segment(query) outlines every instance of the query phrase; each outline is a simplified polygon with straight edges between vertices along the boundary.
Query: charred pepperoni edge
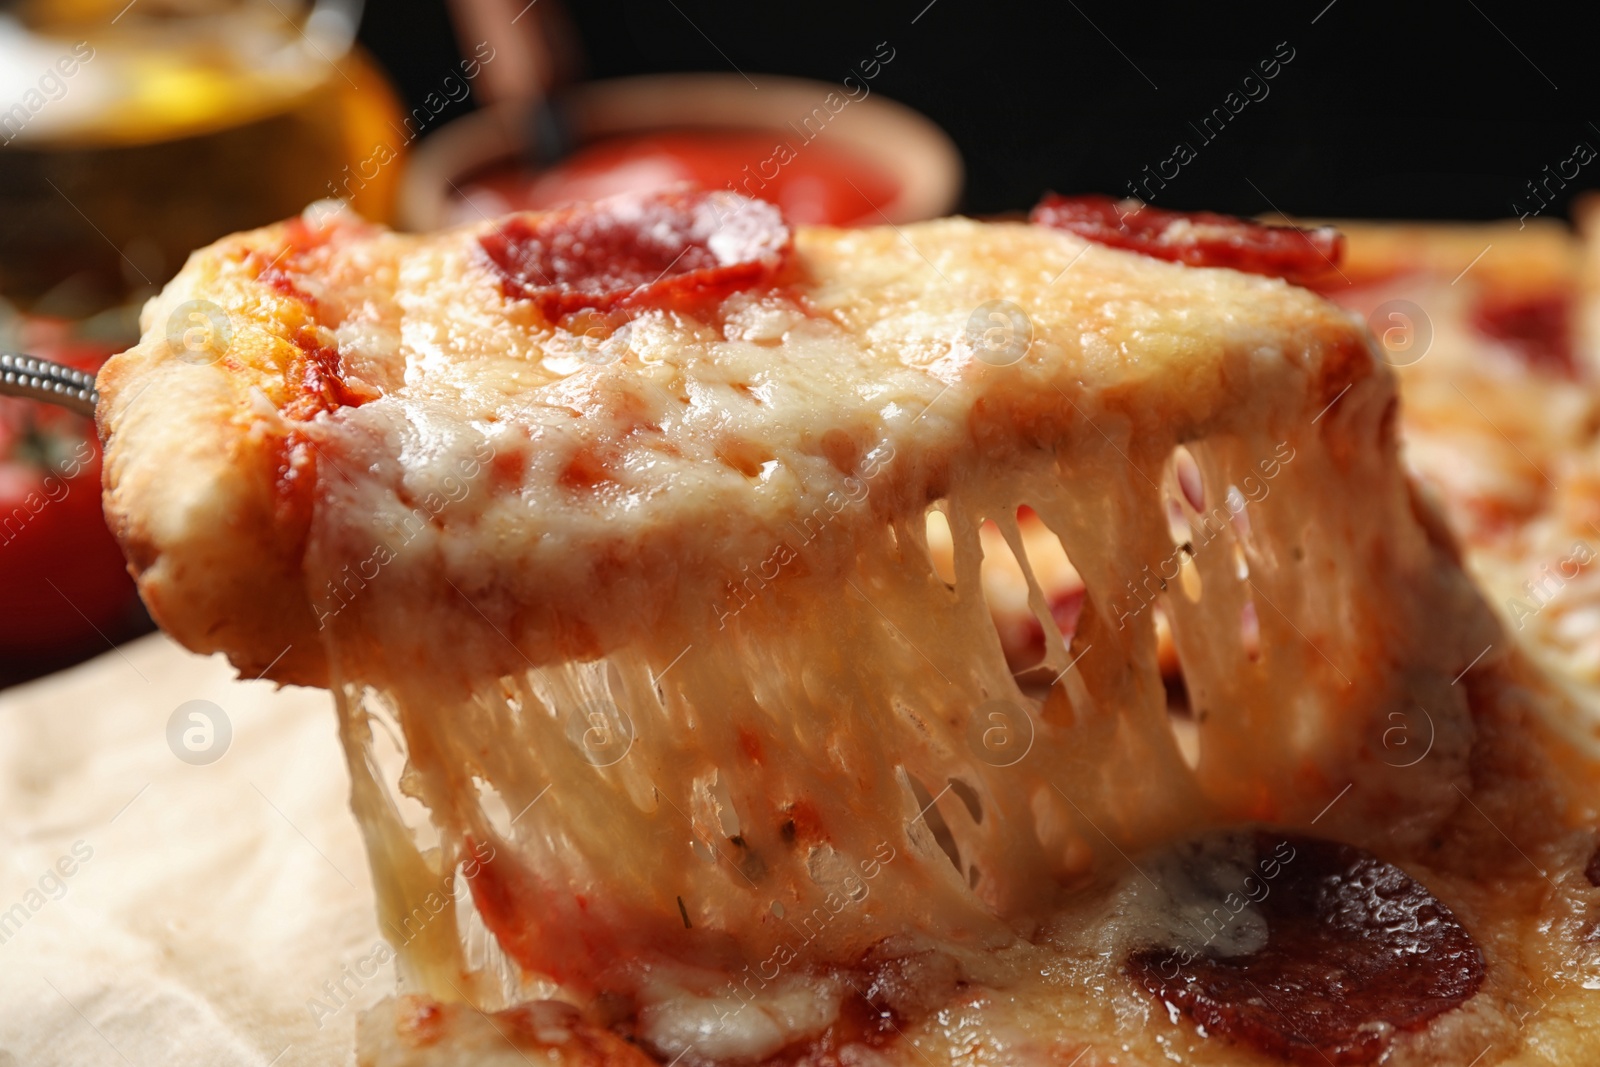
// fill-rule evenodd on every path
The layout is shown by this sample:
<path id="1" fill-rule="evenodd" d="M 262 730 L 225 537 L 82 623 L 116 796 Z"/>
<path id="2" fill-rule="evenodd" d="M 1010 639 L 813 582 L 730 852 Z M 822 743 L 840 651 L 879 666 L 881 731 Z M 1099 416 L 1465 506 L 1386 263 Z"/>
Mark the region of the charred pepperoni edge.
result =
<path id="1" fill-rule="evenodd" d="M 1393 1030 L 1415 1031 L 1474 996 L 1484 979 L 1485 965 L 1479 949 L 1448 908 L 1405 872 L 1362 849 L 1318 838 L 1260 832 L 1256 839 L 1257 857 L 1272 855 L 1286 843 L 1294 851 L 1257 906 L 1268 925 L 1268 942 L 1260 951 L 1231 959 L 1201 955 L 1186 963 L 1173 948 L 1144 948 L 1130 953 L 1125 970 L 1135 982 L 1212 1034 L 1299 1064 L 1365 1065 L 1377 1061 L 1387 1050 Z"/>
<path id="2" fill-rule="evenodd" d="M 1051 194 L 1031 211 L 1030 222 L 1070 232 L 1094 242 L 1190 266 L 1223 267 L 1249 273 L 1279 277 L 1296 284 L 1308 284 L 1336 272 L 1344 250 L 1344 237 L 1329 226 L 1311 230 L 1289 226 L 1271 226 L 1227 215 L 1205 212 L 1176 212 L 1152 207 L 1135 200 L 1118 201 L 1104 194 L 1067 197 Z"/>
<path id="3" fill-rule="evenodd" d="M 1594 850 L 1584 869 L 1584 876 L 1592 886 L 1600 887 L 1600 845 Z"/>
<path id="4" fill-rule="evenodd" d="M 1470 324 L 1480 333 L 1503 343 L 1517 355 L 1529 368 L 1569 379 L 1579 378 L 1579 369 L 1575 359 L 1572 332 L 1572 296 L 1568 292 L 1557 290 L 1545 293 L 1513 296 L 1486 292 L 1480 294 L 1469 315 Z"/>
<path id="5" fill-rule="evenodd" d="M 532 302 L 550 322 L 577 311 L 649 308 L 693 310 L 742 290 L 770 283 L 791 256 L 794 235 L 774 205 L 725 192 L 670 190 L 658 193 L 613 199 L 546 212 L 512 215 L 478 237 L 479 246 L 507 298 Z"/>

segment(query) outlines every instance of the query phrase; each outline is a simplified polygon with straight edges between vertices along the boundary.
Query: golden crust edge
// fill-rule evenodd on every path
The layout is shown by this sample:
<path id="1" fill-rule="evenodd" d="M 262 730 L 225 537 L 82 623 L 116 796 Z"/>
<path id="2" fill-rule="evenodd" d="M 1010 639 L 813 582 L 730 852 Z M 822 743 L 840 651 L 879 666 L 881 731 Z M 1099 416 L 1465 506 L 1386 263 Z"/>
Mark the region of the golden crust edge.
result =
<path id="1" fill-rule="evenodd" d="M 142 342 L 107 361 L 96 382 L 101 395 L 96 417 L 104 446 L 103 505 L 108 524 L 124 552 L 142 598 L 157 623 L 182 645 L 199 654 L 225 653 L 241 675 L 290 684 L 327 686 L 326 661 L 305 587 L 301 557 L 303 538 L 284 528 L 276 482 L 284 430 L 266 412 L 252 416 L 251 390 L 269 382 L 279 340 L 240 328 L 222 359 L 210 364 L 183 362 L 154 328 L 187 301 L 227 294 L 230 314 L 249 316 L 249 284 L 221 277 L 227 246 L 247 247 L 281 230 L 274 227 L 227 239 L 193 254 L 183 270 L 142 310 Z"/>

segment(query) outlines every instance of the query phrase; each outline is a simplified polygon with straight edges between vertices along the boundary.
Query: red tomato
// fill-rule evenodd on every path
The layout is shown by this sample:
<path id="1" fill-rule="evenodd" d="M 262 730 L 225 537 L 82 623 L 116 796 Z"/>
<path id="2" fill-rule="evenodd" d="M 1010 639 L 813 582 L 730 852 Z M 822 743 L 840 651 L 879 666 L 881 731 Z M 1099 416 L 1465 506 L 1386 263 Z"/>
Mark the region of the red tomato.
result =
<path id="1" fill-rule="evenodd" d="M 101 454 L 92 420 L 43 404 L 0 397 L 0 656 L 11 659 L 54 656 L 91 648 L 105 636 L 120 636 L 136 593 L 122 556 L 102 516 L 100 488 Z M 84 369 L 95 369 L 109 353 L 105 347 L 68 343 L 62 325 L 31 322 L 24 336 L 27 351 Z"/>

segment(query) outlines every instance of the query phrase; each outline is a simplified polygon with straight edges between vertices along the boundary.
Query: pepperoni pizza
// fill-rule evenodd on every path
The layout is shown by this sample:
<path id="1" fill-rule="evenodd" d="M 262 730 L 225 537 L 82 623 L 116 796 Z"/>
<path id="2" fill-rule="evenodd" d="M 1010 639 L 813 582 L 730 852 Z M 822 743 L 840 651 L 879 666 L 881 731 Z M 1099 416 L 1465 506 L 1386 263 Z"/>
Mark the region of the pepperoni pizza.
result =
<path id="1" fill-rule="evenodd" d="M 360 1021 L 362 1064 L 603 1064 L 1588 1064 L 1600 1053 L 1596 791 L 1591 756 L 1560 733 L 1582 710 L 1463 571 L 1451 515 L 1401 471 L 1398 387 L 1361 320 L 1304 286 L 1340 276 L 1338 236 L 1097 200 L 1047 200 L 1030 223 L 951 219 L 881 230 L 791 229 L 772 207 L 727 194 L 674 191 L 510 217 L 425 236 L 396 235 L 329 207 L 202 249 L 145 312 L 145 339 L 101 373 L 107 511 L 156 618 L 191 649 L 226 653 L 243 672 L 332 689 L 384 928 L 395 936 L 401 991 Z M 168 325 L 197 315 L 213 328 L 199 344 Z M 1520 311 L 1497 319 L 1515 338 L 1539 331 Z"/>

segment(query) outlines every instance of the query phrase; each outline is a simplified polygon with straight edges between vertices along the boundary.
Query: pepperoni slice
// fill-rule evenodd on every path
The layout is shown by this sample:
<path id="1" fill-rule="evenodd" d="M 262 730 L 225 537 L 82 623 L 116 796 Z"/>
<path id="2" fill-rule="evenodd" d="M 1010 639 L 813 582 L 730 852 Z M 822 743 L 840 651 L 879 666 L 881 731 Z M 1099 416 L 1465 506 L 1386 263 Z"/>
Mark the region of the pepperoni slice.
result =
<path id="1" fill-rule="evenodd" d="M 1503 343 L 1531 368 L 1570 378 L 1578 377 L 1573 351 L 1571 323 L 1572 313 L 1570 294 L 1557 292 L 1532 296 L 1499 296 L 1487 293 L 1480 297 L 1470 314 L 1470 322 L 1481 333 Z"/>
<path id="2" fill-rule="evenodd" d="M 1468 1000 L 1482 984 L 1486 968 L 1478 947 L 1445 905 L 1403 871 L 1362 849 L 1321 839 L 1261 832 L 1255 835 L 1255 851 L 1264 871 L 1270 857 L 1272 873 L 1257 879 L 1252 906 L 1266 927 L 1265 944 L 1231 958 L 1212 948 L 1176 954 L 1171 947 L 1142 948 L 1129 955 L 1126 971 L 1145 989 L 1213 1034 L 1299 1064 L 1364 1065 L 1380 1059 L 1396 1031 L 1413 1031 Z"/>
<path id="3" fill-rule="evenodd" d="M 792 246 L 792 232 L 775 206 L 728 192 L 673 190 L 616 197 L 547 212 L 511 215 L 478 239 L 508 298 L 532 301 L 550 321 L 582 309 L 607 310 L 625 306 L 682 307 L 766 282 L 782 265 Z"/>
<path id="4" fill-rule="evenodd" d="M 1184 213 L 1155 208 L 1133 199 L 1118 201 L 1104 194 L 1067 197 L 1051 194 L 1032 210 L 1030 222 L 1068 231 L 1101 244 L 1191 266 L 1224 267 L 1250 273 L 1279 277 L 1296 284 L 1306 284 L 1336 270 L 1344 249 L 1344 237 L 1332 227 L 1309 229 L 1286 226 L 1271 226 L 1231 216 L 1205 212 Z"/>

